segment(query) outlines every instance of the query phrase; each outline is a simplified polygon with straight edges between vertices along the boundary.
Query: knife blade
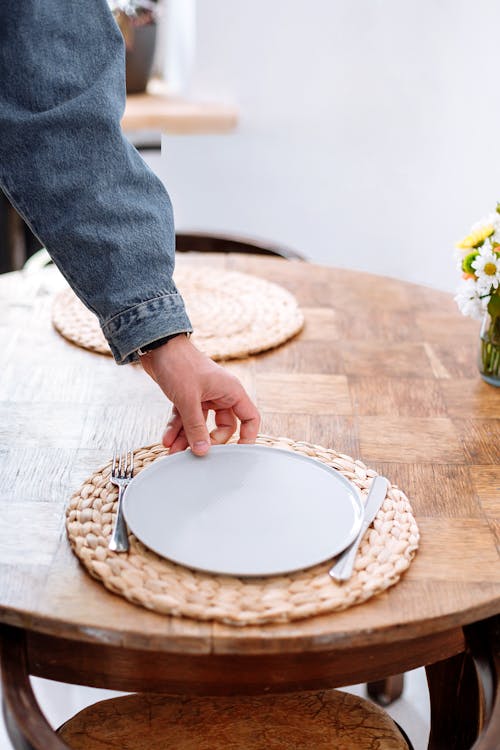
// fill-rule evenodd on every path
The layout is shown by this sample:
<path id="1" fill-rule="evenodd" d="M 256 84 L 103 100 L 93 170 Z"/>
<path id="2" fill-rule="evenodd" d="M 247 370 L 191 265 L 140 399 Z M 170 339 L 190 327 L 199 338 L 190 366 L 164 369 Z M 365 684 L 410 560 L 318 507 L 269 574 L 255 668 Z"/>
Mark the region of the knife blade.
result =
<path id="1" fill-rule="evenodd" d="M 335 580 L 340 581 L 345 581 L 349 579 L 352 573 L 355 559 L 358 548 L 367 530 L 377 514 L 385 499 L 389 483 L 385 477 L 377 476 L 372 481 L 365 506 L 362 524 L 357 536 L 350 546 L 340 554 L 335 563 L 329 571 L 329 575 Z"/>

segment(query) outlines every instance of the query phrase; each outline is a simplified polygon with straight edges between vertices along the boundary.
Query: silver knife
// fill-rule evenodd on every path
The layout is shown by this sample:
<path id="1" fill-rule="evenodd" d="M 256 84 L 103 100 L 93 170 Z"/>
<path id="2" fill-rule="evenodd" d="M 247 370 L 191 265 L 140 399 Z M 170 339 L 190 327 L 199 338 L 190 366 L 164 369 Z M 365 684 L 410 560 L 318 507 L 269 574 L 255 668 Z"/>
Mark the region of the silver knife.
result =
<path id="1" fill-rule="evenodd" d="M 350 546 L 339 555 L 335 563 L 329 571 L 329 575 L 335 580 L 340 581 L 347 581 L 351 576 L 357 551 L 362 539 L 370 525 L 376 516 L 386 496 L 389 483 L 385 477 L 377 476 L 372 481 L 365 506 L 363 520 L 360 530 L 357 536 Z"/>

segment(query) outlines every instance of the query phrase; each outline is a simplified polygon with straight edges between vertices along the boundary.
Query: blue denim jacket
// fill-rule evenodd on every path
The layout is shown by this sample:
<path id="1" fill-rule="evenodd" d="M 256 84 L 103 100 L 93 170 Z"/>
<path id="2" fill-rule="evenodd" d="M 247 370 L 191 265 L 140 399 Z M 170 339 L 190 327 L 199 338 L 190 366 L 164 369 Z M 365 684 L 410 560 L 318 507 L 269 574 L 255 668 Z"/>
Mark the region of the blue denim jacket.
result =
<path id="1" fill-rule="evenodd" d="M 137 358 L 136 350 L 168 334 L 192 330 L 183 302 L 172 280 L 175 240 L 172 206 L 165 188 L 121 133 L 120 122 L 125 103 L 124 43 L 105 0 L 19 0 L 15 2 L 0 2 L 0 184 L 83 302 L 97 315 L 117 363 L 125 363 Z"/>

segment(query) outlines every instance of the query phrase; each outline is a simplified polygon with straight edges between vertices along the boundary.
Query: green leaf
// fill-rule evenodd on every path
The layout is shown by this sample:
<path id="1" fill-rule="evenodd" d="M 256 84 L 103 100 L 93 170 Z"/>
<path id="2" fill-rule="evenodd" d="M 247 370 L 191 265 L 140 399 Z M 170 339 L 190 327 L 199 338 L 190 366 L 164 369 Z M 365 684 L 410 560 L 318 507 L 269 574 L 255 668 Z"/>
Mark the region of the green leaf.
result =
<path id="1" fill-rule="evenodd" d="M 492 319 L 500 317 L 500 295 L 497 293 L 493 293 L 487 307 L 489 313 Z"/>

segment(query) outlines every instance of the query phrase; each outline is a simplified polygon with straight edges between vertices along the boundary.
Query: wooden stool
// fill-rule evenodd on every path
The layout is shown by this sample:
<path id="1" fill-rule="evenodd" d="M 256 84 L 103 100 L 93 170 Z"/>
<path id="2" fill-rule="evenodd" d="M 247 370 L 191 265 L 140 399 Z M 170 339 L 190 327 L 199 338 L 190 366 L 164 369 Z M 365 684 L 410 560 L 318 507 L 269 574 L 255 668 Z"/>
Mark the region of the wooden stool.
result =
<path id="1" fill-rule="evenodd" d="M 98 702 L 77 714 L 59 729 L 58 734 L 73 750 L 173 750 L 320 750 L 399 750 L 409 750 L 410 746 L 397 726 L 384 710 L 364 699 L 335 689 L 322 692 L 276 695 L 234 697 L 178 697 L 154 694 L 136 694 Z"/>

